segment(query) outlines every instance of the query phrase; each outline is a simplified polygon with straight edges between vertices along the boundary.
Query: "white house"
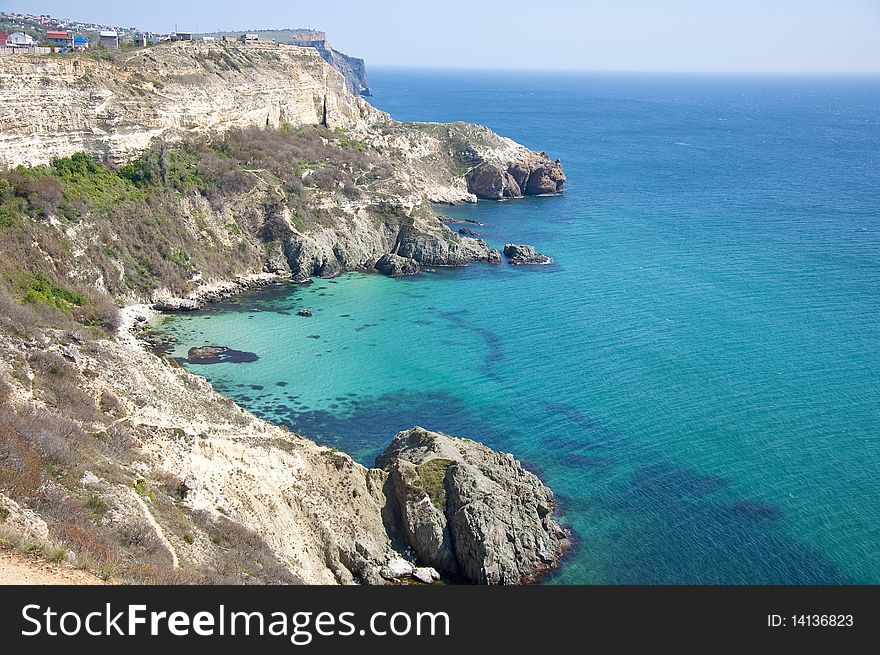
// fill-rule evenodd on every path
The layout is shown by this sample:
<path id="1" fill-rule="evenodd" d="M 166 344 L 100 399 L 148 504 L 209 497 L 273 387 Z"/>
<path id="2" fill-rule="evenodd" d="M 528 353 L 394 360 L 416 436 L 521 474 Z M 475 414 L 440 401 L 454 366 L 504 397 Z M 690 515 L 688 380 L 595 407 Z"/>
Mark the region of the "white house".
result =
<path id="1" fill-rule="evenodd" d="M 34 39 L 30 35 L 20 32 L 15 32 L 8 35 L 6 46 L 14 49 L 19 48 L 32 48 L 34 45 Z"/>

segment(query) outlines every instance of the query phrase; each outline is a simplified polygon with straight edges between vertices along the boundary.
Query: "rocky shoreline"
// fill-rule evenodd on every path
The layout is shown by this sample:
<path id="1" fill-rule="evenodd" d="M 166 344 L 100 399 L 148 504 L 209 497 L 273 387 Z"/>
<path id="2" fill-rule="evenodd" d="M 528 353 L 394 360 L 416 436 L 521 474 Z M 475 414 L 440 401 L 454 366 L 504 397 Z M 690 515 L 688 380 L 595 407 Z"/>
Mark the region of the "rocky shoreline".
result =
<path id="1" fill-rule="evenodd" d="M 569 533 L 555 520 L 556 502 L 552 491 L 510 454 L 498 453 L 477 442 L 415 427 L 397 434 L 383 453 L 377 458 L 373 475 L 381 475 L 381 520 L 388 546 L 382 555 L 370 552 L 359 568 L 362 582 L 399 584 L 404 582 L 428 584 L 440 580 L 481 584 L 532 584 L 557 567 L 571 544 Z M 289 282 L 289 277 L 261 273 L 203 285 L 184 298 L 163 297 L 152 305 L 130 305 L 124 309 L 120 340 L 140 351 L 155 351 L 155 345 L 144 339 L 143 329 L 164 312 L 186 311 L 191 301 L 200 309 L 240 293 L 273 284 Z M 194 348 L 189 352 L 197 363 L 234 362 L 237 354 L 219 345 Z M 358 466 L 346 454 L 343 469 Z"/>
<path id="2" fill-rule="evenodd" d="M 146 347 L 145 330 L 161 312 L 191 312 L 260 286 L 333 277 L 345 271 L 378 271 L 391 276 L 415 274 L 422 268 L 501 262 L 501 253 L 476 238 L 453 232 L 429 205 L 560 193 L 565 180 L 560 163 L 476 124 L 400 123 L 350 93 L 343 78 L 312 49 L 277 44 L 164 43 L 146 50 L 96 59 L 79 55 L 58 59 L 13 55 L 0 59 L 0 97 L 6 98 L 0 165 L 47 165 L 40 178 L 57 190 L 44 222 L 23 205 L 16 219 L 37 235 L 6 251 L 13 267 L 30 271 L 63 299 L 80 297 L 65 287 L 76 279 L 107 332 L 85 328 L 96 320 L 46 308 L 45 316 L 28 313 L 7 297 L 0 339 L 0 389 L 15 405 L 8 417 L 20 443 L 40 446 L 28 461 L 35 494 L 53 494 L 41 505 L 26 494 L 0 499 L 11 516 L 30 516 L 46 535 L 67 546 L 71 527 L 90 538 L 73 556 L 92 567 L 126 564 L 126 581 L 152 580 L 330 584 L 432 582 L 440 575 L 481 584 L 515 584 L 534 581 L 560 561 L 567 540 L 554 518 L 553 493 L 512 458 L 473 442 L 414 428 L 397 436 L 378 467 L 366 468 L 348 456 L 252 415 L 174 361 Z M 121 217 L 95 201 L 71 207 L 54 166 L 65 156 L 95 185 L 129 189 L 136 212 Z M 205 194 L 150 173 L 160 149 L 181 166 L 180 174 L 207 174 Z M 206 343 L 189 354 L 201 364 L 244 361 L 257 355 Z M 106 162 L 135 164 L 152 179 L 148 194 Z M 47 451 L 30 431 L 33 411 L 57 431 Z M 232 154 L 205 149 L 204 138 L 229 140 Z M 60 453 L 68 459 L 63 477 L 52 459 Z M 75 224 L 55 219 L 64 210 L 80 216 Z M 69 506 L 77 510 L 59 518 L 50 509 Z M 115 313 L 118 300 L 139 301 Z M 140 219 L 147 232 L 126 229 Z M 66 435 L 82 434 L 72 449 Z"/>
<path id="3" fill-rule="evenodd" d="M 202 284 L 197 287 L 190 293 L 183 297 L 171 295 L 161 290 L 154 292 L 152 297 L 151 308 L 159 312 L 182 312 L 199 310 L 207 304 L 218 302 L 232 297 L 246 291 L 291 281 L 291 275 L 265 272 L 239 276 L 235 279 Z"/>

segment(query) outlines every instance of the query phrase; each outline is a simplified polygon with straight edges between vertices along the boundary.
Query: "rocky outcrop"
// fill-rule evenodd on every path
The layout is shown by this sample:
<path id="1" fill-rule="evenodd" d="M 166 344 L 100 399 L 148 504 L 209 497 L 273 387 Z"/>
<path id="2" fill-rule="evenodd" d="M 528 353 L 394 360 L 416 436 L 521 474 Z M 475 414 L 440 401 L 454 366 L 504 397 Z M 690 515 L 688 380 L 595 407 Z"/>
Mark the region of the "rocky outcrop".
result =
<path id="1" fill-rule="evenodd" d="M 423 232 L 412 226 L 403 226 L 399 232 L 395 249 L 396 254 L 413 259 L 422 265 L 449 266 L 462 266 L 472 262 L 489 262 L 493 257 L 492 251 L 483 240 L 460 237 L 444 226 L 439 230 L 432 232 Z"/>
<path id="2" fill-rule="evenodd" d="M 562 192 L 566 179 L 559 160 L 552 161 L 545 153 L 531 153 L 507 164 L 489 161 L 485 161 L 469 171 L 466 177 L 468 190 L 479 198 L 495 200 L 507 198 L 518 198 L 527 195 L 555 195 Z"/>
<path id="3" fill-rule="evenodd" d="M 169 312 L 176 312 L 195 311 L 200 308 L 200 303 L 195 299 L 190 298 L 168 297 L 164 297 L 159 299 L 153 304 L 153 308 L 158 311 Z"/>
<path id="4" fill-rule="evenodd" d="M 505 244 L 503 252 L 511 265 L 535 265 L 548 264 L 552 262 L 551 258 L 537 252 L 533 246 L 526 244 Z"/>
<path id="5" fill-rule="evenodd" d="M 557 564 L 568 545 L 566 533 L 553 519 L 555 504 L 552 492 L 510 455 L 497 453 L 477 442 L 452 437 L 417 427 L 398 434 L 375 464 L 388 473 L 385 492 L 389 502 L 389 522 L 398 535 L 416 554 L 421 562 L 447 574 L 460 575 L 477 584 L 517 584 L 533 581 Z"/>
<path id="6" fill-rule="evenodd" d="M 322 31 L 307 29 L 281 29 L 279 30 L 248 30 L 248 33 L 256 34 L 260 42 L 269 43 L 273 42 L 282 44 L 313 48 L 321 57 L 325 61 L 341 73 L 350 92 L 355 95 L 367 96 L 371 95 L 367 79 L 365 60 L 344 54 L 336 50 L 330 45 L 327 34 Z M 241 31 L 227 32 L 220 31 L 202 35 L 217 38 L 225 37 L 234 41 L 240 36 Z"/>
<path id="7" fill-rule="evenodd" d="M 387 276 L 396 277 L 414 275 L 418 273 L 420 269 L 418 264 L 415 260 L 393 254 L 384 254 L 377 262 L 375 267 L 377 271 Z"/>

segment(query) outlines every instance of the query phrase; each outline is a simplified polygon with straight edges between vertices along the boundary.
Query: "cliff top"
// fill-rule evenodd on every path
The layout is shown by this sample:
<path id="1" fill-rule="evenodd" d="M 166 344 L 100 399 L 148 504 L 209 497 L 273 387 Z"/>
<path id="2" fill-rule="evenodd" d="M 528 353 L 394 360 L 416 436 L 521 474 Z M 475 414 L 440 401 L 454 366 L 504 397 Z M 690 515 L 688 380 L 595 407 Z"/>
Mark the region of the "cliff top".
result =
<path id="1" fill-rule="evenodd" d="M 261 39 L 270 40 L 274 40 L 279 43 L 302 42 L 324 42 L 328 40 L 327 32 L 317 30 L 294 28 L 285 28 L 283 29 L 253 29 L 234 31 L 224 31 L 200 33 L 197 36 L 201 37 L 210 36 L 217 38 L 224 36 L 235 37 L 243 33 L 257 34 Z"/>

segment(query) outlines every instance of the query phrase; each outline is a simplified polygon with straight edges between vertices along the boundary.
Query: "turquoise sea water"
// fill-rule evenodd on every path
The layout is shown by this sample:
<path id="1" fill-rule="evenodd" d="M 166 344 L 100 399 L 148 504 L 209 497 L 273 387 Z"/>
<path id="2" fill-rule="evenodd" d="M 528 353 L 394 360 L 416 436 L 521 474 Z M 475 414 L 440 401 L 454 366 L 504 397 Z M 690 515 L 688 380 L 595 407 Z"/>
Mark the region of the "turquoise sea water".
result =
<path id="1" fill-rule="evenodd" d="M 564 196 L 439 209 L 446 214 L 478 220 L 489 243 L 530 242 L 556 260 L 553 266 L 530 268 L 480 265 L 399 280 L 363 274 L 263 290 L 202 313 L 166 319 L 161 329 L 179 339 L 176 356 L 196 344 L 215 343 L 259 354 L 257 362 L 190 367 L 250 410 L 342 449 L 368 465 L 396 431 L 416 424 L 484 441 L 525 461 L 558 493 L 562 519 L 575 531 L 576 547 L 552 583 L 880 583 L 880 79 L 772 78 L 502 74 L 380 70 L 372 73 L 376 105 L 402 120 L 476 121 L 563 160 L 569 182 Z M 295 316 L 300 307 L 310 307 L 313 318 Z"/>

